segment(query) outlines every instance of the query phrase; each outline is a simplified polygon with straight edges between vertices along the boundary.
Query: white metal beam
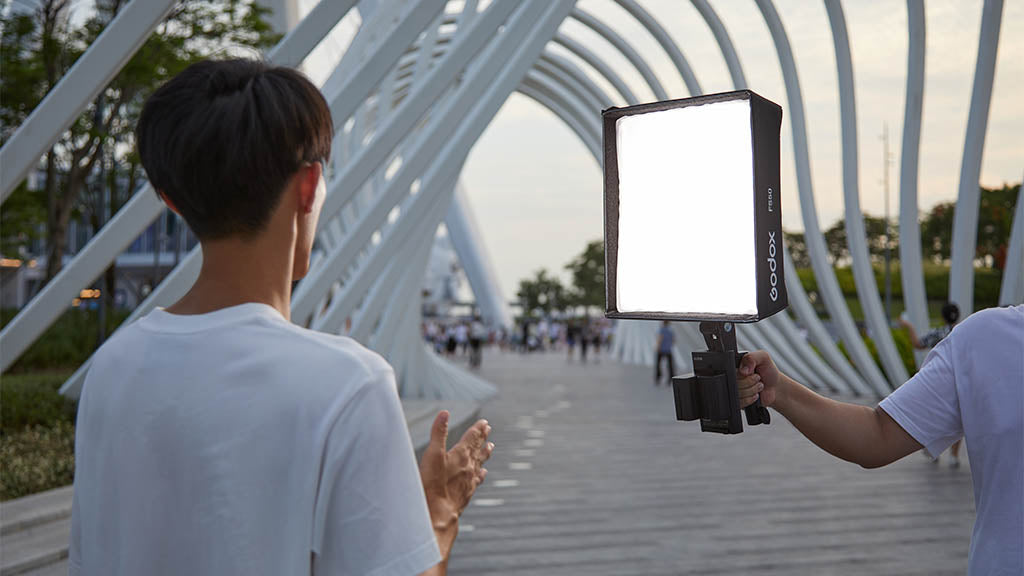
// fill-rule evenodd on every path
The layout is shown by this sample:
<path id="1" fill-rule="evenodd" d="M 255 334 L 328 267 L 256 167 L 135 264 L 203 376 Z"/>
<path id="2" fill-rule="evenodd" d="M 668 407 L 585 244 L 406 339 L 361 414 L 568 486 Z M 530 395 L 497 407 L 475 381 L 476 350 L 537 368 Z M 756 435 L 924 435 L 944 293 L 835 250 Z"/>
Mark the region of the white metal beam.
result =
<path id="1" fill-rule="evenodd" d="M 871 265 L 859 196 L 857 123 L 854 88 L 853 67 L 844 15 L 838 0 L 824 0 L 834 42 L 838 79 L 841 121 L 842 156 L 846 235 L 857 293 L 865 319 L 891 386 L 896 388 L 908 379 L 908 373 L 895 346 L 889 324 L 882 306 L 873 269 Z"/>
<path id="2" fill-rule="evenodd" d="M 962 319 L 970 315 L 974 308 L 974 262 L 976 249 L 978 220 L 980 205 L 980 172 L 994 79 L 997 51 L 1001 25 L 1003 0 L 984 0 L 978 50 L 960 174 L 958 195 L 954 210 L 949 291 L 949 299 L 958 305 Z"/>
<path id="3" fill-rule="evenodd" d="M 818 221 L 810 174 L 810 164 L 802 94 L 791 47 L 786 32 L 771 0 L 755 0 L 767 24 L 775 46 L 782 70 L 789 106 L 788 112 L 792 128 L 798 190 L 805 231 L 805 240 L 815 273 L 819 289 L 832 320 L 838 328 L 842 339 L 854 363 L 875 394 L 883 396 L 890 392 L 891 388 L 868 351 L 851 316 L 828 259 L 823 236 Z M 862 382 L 851 382 L 856 386 Z M 858 392 L 865 393 L 861 388 Z"/>
<path id="4" fill-rule="evenodd" d="M 926 45 L 926 24 L 924 0 L 907 0 L 908 24 L 908 53 L 907 76 L 900 168 L 899 239 L 900 270 L 904 307 L 910 323 L 918 333 L 923 333 L 929 328 L 929 322 L 923 270 L 918 215 L 918 181 L 920 140 L 923 104 Z M 924 354 L 916 351 L 915 358 L 918 365 L 923 360 Z"/>

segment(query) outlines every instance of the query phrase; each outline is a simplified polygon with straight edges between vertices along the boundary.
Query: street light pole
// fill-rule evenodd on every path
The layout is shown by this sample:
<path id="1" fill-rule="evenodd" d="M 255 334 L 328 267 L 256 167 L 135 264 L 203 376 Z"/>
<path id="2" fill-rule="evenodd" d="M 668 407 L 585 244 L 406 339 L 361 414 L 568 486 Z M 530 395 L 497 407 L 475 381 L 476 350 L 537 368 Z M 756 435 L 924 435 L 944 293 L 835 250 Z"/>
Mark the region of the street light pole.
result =
<path id="1" fill-rule="evenodd" d="M 887 123 L 884 122 L 882 138 L 883 142 L 883 178 L 884 200 L 885 246 L 884 254 L 885 262 L 884 280 L 885 288 L 885 310 L 887 322 L 892 323 L 892 297 L 891 274 L 891 242 L 890 219 L 889 182 L 889 171 L 890 159 Z"/>

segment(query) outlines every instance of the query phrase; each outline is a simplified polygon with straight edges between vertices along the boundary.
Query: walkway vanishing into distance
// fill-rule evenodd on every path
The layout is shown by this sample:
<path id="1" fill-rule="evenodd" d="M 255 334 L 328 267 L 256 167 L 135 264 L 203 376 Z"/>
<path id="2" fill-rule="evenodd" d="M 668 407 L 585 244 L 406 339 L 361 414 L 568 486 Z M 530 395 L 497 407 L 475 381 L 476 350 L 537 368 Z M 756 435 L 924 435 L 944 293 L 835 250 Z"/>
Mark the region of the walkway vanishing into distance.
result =
<path id="1" fill-rule="evenodd" d="M 523 356 L 487 350 L 481 374 L 500 388 L 500 397 L 485 406 L 481 414 L 492 422 L 496 450 L 488 466 L 489 476 L 466 513 L 449 568 L 452 575 L 604 574 L 653 576 L 675 574 L 844 575 L 964 575 L 974 511 L 969 464 L 956 471 L 916 454 L 881 470 L 868 470 L 834 459 L 805 440 L 788 422 L 773 412 L 773 424 L 730 437 L 700 433 L 698 424 L 675 422 L 670 389 L 653 387 L 651 369 L 612 362 L 569 364 L 562 353 Z"/>

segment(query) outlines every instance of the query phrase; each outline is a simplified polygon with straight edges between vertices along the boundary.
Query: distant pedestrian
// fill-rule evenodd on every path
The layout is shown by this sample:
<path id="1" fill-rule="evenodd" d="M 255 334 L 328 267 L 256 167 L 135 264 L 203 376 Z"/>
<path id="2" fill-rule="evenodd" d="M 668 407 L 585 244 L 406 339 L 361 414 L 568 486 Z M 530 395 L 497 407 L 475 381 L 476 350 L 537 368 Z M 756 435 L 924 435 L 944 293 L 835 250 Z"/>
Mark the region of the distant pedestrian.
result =
<path id="1" fill-rule="evenodd" d="M 580 330 L 580 356 L 582 364 L 587 362 L 587 353 L 590 342 L 591 335 L 590 334 L 590 328 L 588 323 L 584 323 Z"/>
<path id="2" fill-rule="evenodd" d="M 668 369 L 668 383 L 671 383 L 671 379 L 674 372 L 673 359 L 672 355 L 675 335 L 670 326 L 669 321 L 664 321 L 663 325 L 659 331 L 658 336 L 656 349 L 655 386 L 659 386 L 661 379 L 661 370 L 662 358 L 667 359 Z"/>
<path id="3" fill-rule="evenodd" d="M 941 313 L 945 324 L 928 332 L 919 338 L 912 324 L 901 315 L 900 324 L 907 329 L 910 341 L 914 348 L 921 350 L 933 348 L 950 334 L 959 319 L 960 312 L 958 306 L 952 302 L 947 302 L 943 307 Z M 950 448 L 950 454 L 951 458 L 950 467 L 957 469 L 960 465 L 959 452 L 961 445 L 961 440 L 957 439 Z M 933 461 L 937 463 L 940 457 L 936 456 Z"/>
<path id="4" fill-rule="evenodd" d="M 456 341 L 460 349 L 461 354 L 466 355 L 468 351 L 469 337 L 469 329 L 465 322 L 460 322 L 455 329 L 455 335 Z"/>
<path id="5" fill-rule="evenodd" d="M 482 347 L 483 343 L 488 336 L 486 328 L 478 317 L 474 319 L 470 329 L 469 337 L 470 347 L 470 366 L 476 368 L 480 367 L 482 360 Z"/>
<path id="6" fill-rule="evenodd" d="M 445 330 L 445 337 L 446 341 L 445 350 L 447 356 L 450 357 L 454 356 L 457 348 L 457 343 L 456 330 L 454 326 L 449 325 Z"/>
<path id="7" fill-rule="evenodd" d="M 568 353 L 568 360 L 572 361 L 579 334 L 578 333 L 578 328 L 575 322 L 571 322 L 567 325 L 566 332 L 566 337 Z"/>

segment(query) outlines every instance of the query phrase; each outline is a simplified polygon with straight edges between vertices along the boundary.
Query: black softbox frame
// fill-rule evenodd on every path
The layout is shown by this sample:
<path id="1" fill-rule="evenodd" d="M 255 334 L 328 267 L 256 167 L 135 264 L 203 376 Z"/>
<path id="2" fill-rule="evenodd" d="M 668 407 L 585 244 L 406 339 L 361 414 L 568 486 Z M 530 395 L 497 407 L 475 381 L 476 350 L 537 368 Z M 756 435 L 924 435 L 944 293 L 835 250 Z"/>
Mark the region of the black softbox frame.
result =
<path id="1" fill-rule="evenodd" d="M 782 110 L 780 106 L 749 90 L 728 92 L 624 107 L 613 107 L 603 111 L 604 183 L 604 230 L 606 286 L 606 316 L 612 318 L 689 321 L 755 322 L 785 309 L 788 304 L 783 261 L 783 241 L 781 223 L 780 164 L 780 137 Z M 757 313 L 752 315 L 691 312 L 679 313 L 654 311 L 646 312 L 620 312 L 616 306 L 616 282 L 618 251 L 619 188 L 616 123 L 622 117 L 686 107 L 706 105 L 733 100 L 749 100 L 753 165 L 753 194 L 755 218 Z M 693 270 L 694 282 L 715 282 L 715 278 L 699 270 Z M 714 250 L 714 238 L 709 238 L 706 245 L 699 247 L 688 246 L 678 248 Z M 728 222 L 723 222 L 721 234 L 729 234 Z M 666 263 L 671 261 L 671 253 L 664 255 Z M 707 215 L 714 218 L 722 215 Z"/>

